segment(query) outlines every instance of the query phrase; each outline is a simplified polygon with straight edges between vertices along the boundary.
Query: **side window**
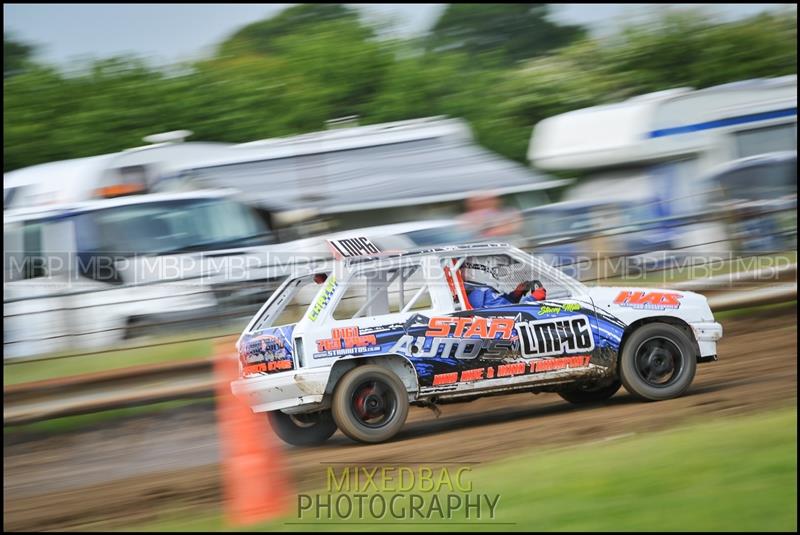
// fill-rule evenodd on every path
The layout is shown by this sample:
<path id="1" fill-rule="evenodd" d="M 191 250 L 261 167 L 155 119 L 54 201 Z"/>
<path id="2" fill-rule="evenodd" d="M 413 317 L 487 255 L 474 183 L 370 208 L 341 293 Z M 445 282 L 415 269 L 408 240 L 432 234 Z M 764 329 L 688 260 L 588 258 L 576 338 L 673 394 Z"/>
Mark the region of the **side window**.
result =
<path id="1" fill-rule="evenodd" d="M 18 223 L 9 223 L 4 225 L 4 282 L 9 282 L 19 280 L 24 278 L 24 273 L 23 259 L 24 255 L 23 246 L 23 236 L 22 225 Z"/>
<path id="2" fill-rule="evenodd" d="M 791 161 L 769 162 L 728 171 L 719 175 L 717 179 L 722 189 L 723 195 L 730 200 L 754 200 L 771 199 L 790 194 L 796 190 L 796 159 Z"/>
<path id="3" fill-rule="evenodd" d="M 526 282 L 537 281 L 541 282 L 546 292 L 546 299 L 562 299 L 572 297 L 572 292 L 569 287 L 562 283 L 557 274 L 548 270 L 553 269 L 546 266 L 541 267 L 534 263 L 521 262 L 514 260 L 510 270 L 512 279 L 512 283 L 516 288 L 516 285 L 522 282 Z"/>
<path id="4" fill-rule="evenodd" d="M 569 288 L 560 283 L 559 281 L 543 271 L 533 269 L 534 273 L 533 279 L 538 280 L 542 283 L 546 291 L 547 299 L 564 299 L 569 298 L 573 295 Z"/>
<path id="5" fill-rule="evenodd" d="M 351 278 L 346 291 L 338 303 L 333 313 L 333 319 L 342 320 L 365 316 L 370 316 L 431 309 L 432 305 L 430 290 L 425 281 L 422 266 L 418 264 L 388 269 L 375 269 L 365 270 L 356 274 Z"/>
<path id="6" fill-rule="evenodd" d="M 366 302 L 367 296 L 367 287 L 368 283 L 367 274 L 361 273 L 352 277 L 344 293 L 338 302 L 331 316 L 336 320 L 342 320 L 352 318 L 362 305 Z M 374 304 L 371 308 L 375 308 Z"/>
<path id="7" fill-rule="evenodd" d="M 21 186 L 13 187 L 4 188 L 4 208 L 9 208 L 13 203 L 17 193 L 20 190 Z"/>
<path id="8" fill-rule="evenodd" d="M 250 331 L 257 331 L 272 326 L 288 325 L 299 321 L 307 311 L 316 294 L 319 292 L 321 285 L 327 288 L 332 288 L 335 283 L 335 279 L 329 279 L 328 274 L 315 274 L 292 280 L 278 293 L 274 297 L 273 301 L 251 327 Z"/>
<path id="9" fill-rule="evenodd" d="M 473 292 L 488 289 L 494 294 L 506 296 L 510 294 L 522 283 L 537 281 L 541 282 L 545 289 L 547 299 L 557 299 L 568 298 L 572 295 L 570 289 L 560 282 L 558 278 L 532 263 L 522 262 L 504 254 L 498 255 L 469 256 L 456 259 L 455 266 L 459 270 L 454 275 L 455 295 L 458 289 L 457 285 L 463 281 L 464 289 L 468 297 Z M 470 305 L 475 306 L 471 301 Z"/>
<path id="10" fill-rule="evenodd" d="M 35 222 L 31 223 L 26 223 L 23 228 L 23 277 L 26 279 L 32 279 L 46 276 L 45 261 L 42 252 L 42 234 L 43 224 Z"/>
<path id="11" fill-rule="evenodd" d="M 737 156 L 740 158 L 776 151 L 787 151 L 796 150 L 797 142 L 797 123 L 793 123 L 740 131 L 734 133 L 736 144 Z"/>
<path id="12" fill-rule="evenodd" d="M 424 272 L 422 266 L 416 265 L 414 266 L 405 266 L 403 275 L 389 288 L 390 302 L 390 313 L 429 310 L 433 307 L 430 290 L 425 281 Z"/>

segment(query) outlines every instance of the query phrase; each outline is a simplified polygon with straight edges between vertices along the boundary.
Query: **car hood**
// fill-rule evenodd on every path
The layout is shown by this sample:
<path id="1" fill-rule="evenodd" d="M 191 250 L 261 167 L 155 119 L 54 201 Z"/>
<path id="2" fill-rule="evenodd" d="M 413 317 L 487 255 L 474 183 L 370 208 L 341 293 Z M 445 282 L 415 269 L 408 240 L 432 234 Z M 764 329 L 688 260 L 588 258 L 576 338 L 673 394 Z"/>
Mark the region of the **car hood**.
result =
<path id="1" fill-rule="evenodd" d="M 694 292 L 669 289 L 633 287 L 606 287 L 597 286 L 588 288 L 588 293 L 594 304 L 599 310 L 613 315 L 628 323 L 644 317 L 663 316 L 670 316 L 680 318 L 688 322 L 713 321 L 713 316 L 705 296 Z"/>

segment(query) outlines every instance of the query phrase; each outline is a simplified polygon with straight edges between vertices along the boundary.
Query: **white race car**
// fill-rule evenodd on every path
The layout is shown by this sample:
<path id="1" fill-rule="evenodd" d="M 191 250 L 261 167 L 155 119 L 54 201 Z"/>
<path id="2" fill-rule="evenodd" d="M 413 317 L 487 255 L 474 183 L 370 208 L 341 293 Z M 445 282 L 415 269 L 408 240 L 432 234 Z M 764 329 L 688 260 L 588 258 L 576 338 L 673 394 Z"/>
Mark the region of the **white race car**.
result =
<path id="1" fill-rule="evenodd" d="M 256 314 L 237 341 L 241 377 L 231 384 L 234 394 L 245 400 L 255 412 L 268 412 L 275 433 L 292 445 L 311 445 L 325 441 L 338 429 L 356 441 L 381 442 L 393 437 L 404 424 L 410 404 L 433 407 L 442 403 L 472 400 L 481 396 L 523 391 L 555 392 L 573 404 L 609 399 L 622 385 L 633 395 L 646 400 L 663 400 L 680 396 L 691 386 L 697 363 L 716 360 L 716 342 L 722 337 L 722 326 L 715 322 L 705 297 L 696 293 L 634 288 L 587 287 L 527 253 L 503 243 L 440 247 L 395 253 L 381 252 L 366 238 L 332 241 L 339 259 L 301 269 L 285 281 Z"/>

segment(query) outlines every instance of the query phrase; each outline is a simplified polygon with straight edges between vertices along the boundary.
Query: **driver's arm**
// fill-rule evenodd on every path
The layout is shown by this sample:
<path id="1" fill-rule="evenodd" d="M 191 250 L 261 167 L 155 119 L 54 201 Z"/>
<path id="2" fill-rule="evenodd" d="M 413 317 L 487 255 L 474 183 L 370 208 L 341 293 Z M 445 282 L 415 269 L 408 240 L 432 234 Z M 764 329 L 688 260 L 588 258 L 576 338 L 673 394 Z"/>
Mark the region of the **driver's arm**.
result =
<path id="1" fill-rule="evenodd" d="M 528 292 L 529 282 L 522 282 L 512 291 L 504 295 L 504 297 L 513 303 L 519 303 L 520 299 Z"/>
<path id="2" fill-rule="evenodd" d="M 507 298 L 511 300 L 515 303 L 519 303 L 521 299 L 522 299 L 530 294 L 530 300 L 537 301 L 546 299 L 546 291 L 541 282 L 537 280 L 521 282 L 513 291 L 507 294 Z"/>
<path id="3" fill-rule="evenodd" d="M 472 308 L 482 308 L 502 306 L 519 302 L 517 301 L 512 301 L 508 294 L 502 294 L 488 287 L 477 287 L 468 292 L 468 299 Z"/>

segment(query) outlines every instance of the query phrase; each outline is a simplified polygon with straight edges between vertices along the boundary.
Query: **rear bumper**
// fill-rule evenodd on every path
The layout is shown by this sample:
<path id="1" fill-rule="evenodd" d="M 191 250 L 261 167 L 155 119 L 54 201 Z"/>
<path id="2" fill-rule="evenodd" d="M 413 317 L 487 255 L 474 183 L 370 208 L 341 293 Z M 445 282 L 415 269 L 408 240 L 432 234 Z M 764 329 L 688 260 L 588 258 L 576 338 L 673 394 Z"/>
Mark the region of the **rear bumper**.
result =
<path id="1" fill-rule="evenodd" d="M 234 395 L 247 403 L 254 412 L 262 412 L 286 409 L 306 405 L 314 405 L 322 402 L 332 367 L 322 367 L 303 370 L 295 370 L 239 379 L 231 383 L 231 390 Z"/>
<path id="2" fill-rule="evenodd" d="M 716 360 L 717 351 L 716 342 L 722 338 L 723 332 L 722 325 L 716 322 L 697 322 L 695 323 L 689 323 L 696 339 L 700 350 L 699 360 L 703 362 L 710 360 Z"/>

